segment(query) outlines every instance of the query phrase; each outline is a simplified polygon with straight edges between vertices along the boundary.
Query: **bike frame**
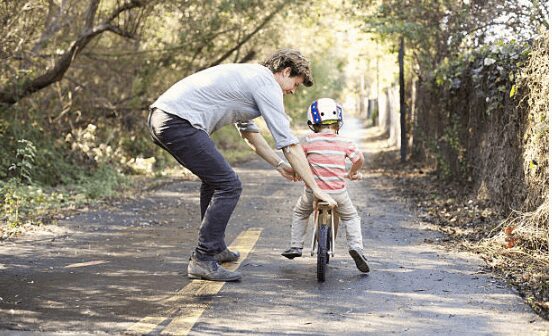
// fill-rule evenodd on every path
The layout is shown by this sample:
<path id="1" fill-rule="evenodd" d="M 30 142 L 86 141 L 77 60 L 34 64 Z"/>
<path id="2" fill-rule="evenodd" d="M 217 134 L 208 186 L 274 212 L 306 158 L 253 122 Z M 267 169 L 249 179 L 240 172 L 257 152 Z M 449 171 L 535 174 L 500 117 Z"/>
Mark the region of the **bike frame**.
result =
<path id="1" fill-rule="evenodd" d="M 318 202 L 314 210 L 313 215 L 314 226 L 312 240 L 312 245 L 311 256 L 313 256 L 316 250 L 318 242 L 319 237 L 318 236 L 320 225 L 330 225 L 331 239 L 331 245 L 329 251 L 330 255 L 334 257 L 334 253 L 335 241 L 337 233 L 339 222 L 339 218 L 333 208 L 331 208 L 327 202 Z"/>

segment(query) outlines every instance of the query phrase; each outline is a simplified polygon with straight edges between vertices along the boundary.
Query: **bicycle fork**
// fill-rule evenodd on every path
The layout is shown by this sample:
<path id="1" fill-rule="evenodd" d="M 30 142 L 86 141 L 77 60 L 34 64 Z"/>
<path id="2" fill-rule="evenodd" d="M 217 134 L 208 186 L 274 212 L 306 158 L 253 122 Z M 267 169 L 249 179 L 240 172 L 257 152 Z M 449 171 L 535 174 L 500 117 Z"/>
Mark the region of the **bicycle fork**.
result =
<path id="1" fill-rule="evenodd" d="M 318 235 L 320 225 L 330 225 L 331 238 L 331 242 L 330 247 L 328 251 L 331 256 L 334 257 L 334 252 L 336 233 L 337 229 L 334 211 L 328 204 L 324 202 L 320 202 L 316 208 L 315 207 L 313 222 L 314 226 L 312 240 L 312 245 L 311 256 L 313 256 L 317 247 L 317 243 L 319 238 Z"/>

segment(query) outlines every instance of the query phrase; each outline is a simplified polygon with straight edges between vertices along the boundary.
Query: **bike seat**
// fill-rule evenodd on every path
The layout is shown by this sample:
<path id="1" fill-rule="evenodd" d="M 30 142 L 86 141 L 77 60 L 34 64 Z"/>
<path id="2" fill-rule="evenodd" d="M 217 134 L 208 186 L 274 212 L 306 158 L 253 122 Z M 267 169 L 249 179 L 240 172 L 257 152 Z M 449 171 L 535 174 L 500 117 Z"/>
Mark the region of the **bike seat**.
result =
<path id="1" fill-rule="evenodd" d="M 317 203 L 317 208 L 330 208 L 329 203 L 324 201 L 321 201 Z"/>

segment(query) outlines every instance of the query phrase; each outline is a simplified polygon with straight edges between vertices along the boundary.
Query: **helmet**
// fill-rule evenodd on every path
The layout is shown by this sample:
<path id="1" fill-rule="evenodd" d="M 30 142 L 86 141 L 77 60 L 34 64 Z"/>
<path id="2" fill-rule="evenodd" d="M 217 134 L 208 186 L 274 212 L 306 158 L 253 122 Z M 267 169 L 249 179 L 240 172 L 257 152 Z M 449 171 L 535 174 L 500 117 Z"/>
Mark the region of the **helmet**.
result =
<path id="1" fill-rule="evenodd" d="M 313 125 L 328 124 L 338 123 L 339 128 L 341 128 L 343 123 L 343 107 L 334 100 L 330 98 L 321 98 L 314 101 L 309 107 L 307 111 L 307 116 L 308 120 L 307 123 L 310 129 L 313 130 Z"/>

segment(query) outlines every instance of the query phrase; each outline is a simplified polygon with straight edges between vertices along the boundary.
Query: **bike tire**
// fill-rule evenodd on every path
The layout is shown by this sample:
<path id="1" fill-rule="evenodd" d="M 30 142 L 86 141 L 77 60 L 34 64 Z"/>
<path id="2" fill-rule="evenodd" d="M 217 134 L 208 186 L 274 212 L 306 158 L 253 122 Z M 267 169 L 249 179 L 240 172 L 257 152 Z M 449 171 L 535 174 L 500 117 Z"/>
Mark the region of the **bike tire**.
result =
<path id="1" fill-rule="evenodd" d="M 328 250 L 329 244 L 329 230 L 328 225 L 320 225 L 318 236 L 317 264 L 317 276 L 318 282 L 324 282 L 327 268 L 327 264 L 329 261 L 329 255 Z"/>
<path id="2" fill-rule="evenodd" d="M 332 248 L 332 244 L 331 231 L 330 227 L 328 227 L 327 241 L 326 256 L 326 264 L 329 264 L 330 258 L 330 252 Z"/>

